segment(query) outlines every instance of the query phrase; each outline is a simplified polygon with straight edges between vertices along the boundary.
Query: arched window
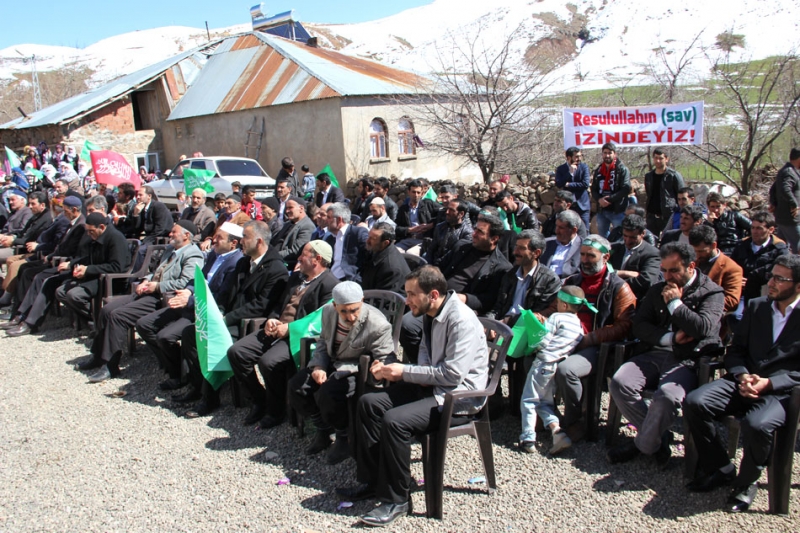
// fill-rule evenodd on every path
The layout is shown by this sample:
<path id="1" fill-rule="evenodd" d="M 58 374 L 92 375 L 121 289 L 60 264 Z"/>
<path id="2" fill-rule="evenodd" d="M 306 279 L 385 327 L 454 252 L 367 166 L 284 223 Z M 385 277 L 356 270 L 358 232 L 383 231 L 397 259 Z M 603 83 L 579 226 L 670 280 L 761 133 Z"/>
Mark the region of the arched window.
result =
<path id="1" fill-rule="evenodd" d="M 388 149 L 386 141 L 387 133 L 386 123 L 381 118 L 376 118 L 371 121 L 370 129 L 371 159 L 388 158 Z"/>
<path id="2" fill-rule="evenodd" d="M 415 153 L 414 129 L 411 121 L 406 118 L 401 118 L 398 124 L 398 137 L 399 155 L 414 155 Z"/>

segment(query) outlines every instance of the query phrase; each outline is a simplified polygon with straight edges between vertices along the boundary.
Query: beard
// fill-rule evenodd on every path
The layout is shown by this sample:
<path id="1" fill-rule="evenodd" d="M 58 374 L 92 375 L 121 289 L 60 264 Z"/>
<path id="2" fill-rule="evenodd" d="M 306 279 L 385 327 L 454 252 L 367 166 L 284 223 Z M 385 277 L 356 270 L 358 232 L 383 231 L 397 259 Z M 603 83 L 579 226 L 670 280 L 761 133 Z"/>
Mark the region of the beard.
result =
<path id="1" fill-rule="evenodd" d="M 421 302 L 416 310 L 411 313 L 415 317 L 419 317 L 425 315 L 431 308 L 431 303 L 430 299 L 426 297 L 423 302 Z"/>
<path id="2" fill-rule="evenodd" d="M 599 273 L 603 269 L 604 265 L 601 260 L 596 263 L 581 262 L 581 270 L 583 274 L 590 275 L 595 275 Z"/>

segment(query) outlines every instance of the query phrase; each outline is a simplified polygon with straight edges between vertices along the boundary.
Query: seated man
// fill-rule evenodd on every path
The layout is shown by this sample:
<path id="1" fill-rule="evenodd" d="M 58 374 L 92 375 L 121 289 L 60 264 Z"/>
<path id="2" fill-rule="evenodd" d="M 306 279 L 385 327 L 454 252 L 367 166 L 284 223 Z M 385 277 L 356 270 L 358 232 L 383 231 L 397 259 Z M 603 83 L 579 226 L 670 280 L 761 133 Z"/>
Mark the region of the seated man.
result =
<path id="1" fill-rule="evenodd" d="M 626 215 L 621 225 L 624 242 L 612 244 L 610 263 L 618 276 L 626 281 L 640 302 L 649 288 L 660 279 L 660 259 L 658 249 L 645 241 L 646 224 L 644 219 L 640 216 L 634 215 Z"/>
<path id="2" fill-rule="evenodd" d="M 495 205 L 505 212 L 509 224 L 511 228 L 529 229 L 538 230 L 540 226 L 536 213 L 531 207 L 517 199 L 506 189 L 497 193 L 495 197 Z"/>
<path id="3" fill-rule="evenodd" d="M 13 234 L 0 236 L 0 264 L 4 263 L 16 254 L 15 249 L 16 246 L 23 246 L 29 243 L 35 243 L 40 234 L 53 222 L 52 216 L 49 208 L 47 196 L 44 192 L 32 192 L 28 197 L 28 207 L 32 215 L 26 222 L 19 235 Z M 10 293 L 8 296 L 9 301 L 2 304 L 6 306 L 10 304 Z"/>
<path id="4" fill-rule="evenodd" d="M 253 401 L 251 409 L 244 421 L 246 425 L 258 423 L 263 430 L 279 425 L 283 421 L 285 414 L 287 382 L 296 369 L 290 353 L 288 323 L 298 320 L 315 311 L 330 300 L 333 288 L 339 281 L 328 269 L 334 253 L 329 245 L 319 239 L 306 244 L 298 261 L 299 267 L 290 277 L 278 305 L 269 315 L 263 329 L 241 338 L 228 349 L 227 355 L 236 378 L 247 389 Z M 255 371 L 257 365 L 264 381 L 262 386 Z"/>
<path id="5" fill-rule="evenodd" d="M 567 190 L 558 190 L 552 206 L 553 212 L 542 225 L 542 233 L 545 238 L 555 237 L 556 221 L 556 217 L 560 212 L 571 209 L 576 200 L 573 193 Z M 581 218 L 581 224 L 578 231 L 578 235 L 582 239 L 588 235 L 587 227 Z M 575 210 L 580 215 L 581 213 Z"/>
<path id="6" fill-rule="evenodd" d="M 173 219 L 169 209 L 166 205 L 157 200 L 157 196 L 154 190 L 149 186 L 142 186 L 137 192 L 137 204 L 132 214 L 129 211 L 128 216 L 134 216 L 134 237 L 139 238 L 143 233 L 142 244 L 155 244 L 158 238 L 168 237 L 173 226 Z"/>
<path id="7" fill-rule="evenodd" d="M 436 267 L 426 265 L 409 274 L 405 286 L 408 305 L 414 315 L 424 320 L 424 339 L 420 344 L 418 365 L 384 364 L 380 361 L 373 362 L 370 371 L 376 380 L 386 380 L 393 383 L 384 391 L 365 394 L 360 398 L 357 410 L 357 480 L 362 484 L 352 488 L 337 489 L 337 493 L 350 501 L 376 497 L 382 504 L 360 519 L 362 523 L 373 526 L 385 526 L 408 513 L 411 484 L 410 451 L 416 433 L 434 430 L 439 424 L 445 394 L 452 391 L 479 390 L 486 388 L 489 376 L 489 356 L 483 327 L 471 309 L 465 305 L 454 291 L 448 291 L 446 279 Z M 454 424 L 465 423 L 484 406 L 484 398 L 468 398 L 456 404 Z"/>
<path id="8" fill-rule="evenodd" d="M 304 417 L 310 417 L 316 429 L 314 440 L 305 450 L 307 455 L 313 455 L 331 446 L 330 434 L 335 431 L 335 445 L 328 451 L 326 459 L 327 464 L 337 464 L 351 456 L 348 435 L 349 417 L 347 401 L 356 393 L 360 356 L 369 354 L 373 360 L 387 364 L 395 362 L 392 327 L 380 310 L 363 302 L 363 292 L 360 286 L 353 282 L 342 282 L 332 289 L 333 303 L 323 307 L 321 332 L 311 361 L 289 381 L 289 403 Z M 368 382 L 376 383 L 370 374 Z"/>
<path id="9" fill-rule="evenodd" d="M 636 306 L 636 299 L 629 285 L 607 267 L 610 245 L 607 240 L 597 235 L 591 235 L 582 242 L 580 250 L 581 260 L 580 271 L 564 280 L 564 286 L 574 285 L 582 288 L 588 301 L 599 310 L 596 314 L 584 307 L 579 311 L 578 316 L 587 332 L 573 354 L 559 364 L 556 373 L 557 392 L 564 402 L 563 426 L 574 443 L 581 440 L 586 426 L 582 421 L 582 400 L 583 390 L 581 379 L 593 373 L 598 357 L 600 345 L 605 342 L 616 342 L 628 339 Z M 551 305 L 547 315 L 555 311 L 555 307 Z"/>
<path id="10" fill-rule="evenodd" d="M 356 184 L 356 191 L 357 195 L 350 207 L 353 214 L 359 217 L 359 221 L 365 221 L 371 213 L 369 207 L 371 203 L 375 198 L 374 192 L 374 183 L 372 179 L 365 177 L 361 177 Z"/>
<path id="11" fill-rule="evenodd" d="M 166 250 L 159 266 L 136 287 L 135 294 L 116 298 L 102 308 L 96 326 L 97 332 L 90 350 L 92 358 L 76 366 L 78 370 L 86 370 L 101 367 L 99 371 L 89 377 L 89 381 L 93 383 L 101 382 L 119 375 L 119 364 L 127 339 L 127 330 L 135 325 L 140 318 L 159 309 L 163 304 L 165 298 L 170 298 L 178 289 L 184 289 L 195 274 L 195 266 L 202 265 L 203 254 L 193 242 L 193 238 L 197 232 L 196 225 L 186 220 L 178 220 L 170 233 L 170 244 L 172 248 Z"/>
<path id="12" fill-rule="evenodd" d="M 701 206 L 697 204 L 692 204 L 681 208 L 680 221 L 680 225 L 679 229 L 673 230 L 666 230 L 662 235 L 660 242 L 660 246 L 674 242 L 679 242 L 689 244 L 689 232 L 695 227 L 705 223 L 705 217 Z"/>
<path id="13" fill-rule="evenodd" d="M 306 214 L 304 202 L 295 197 L 290 197 L 285 204 L 285 214 L 286 220 L 277 235 L 273 237 L 272 243 L 289 270 L 293 270 L 297 262 L 298 257 L 306 243 L 310 240 L 316 226 Z"/>
<path id="14" fill-rule="evenodd" d="M 690 245 L 694 248 L 696 259 L 696 268 L 712 280 L 716 284 L 724 290 L 724 314 L 732 313 L 738 308 L 742 291 L 743 277 L 742 268 L 734 261 L 725 255 L 718 249 L 717 236 L 713 228 L 707 225 L 702 225 L 692 228 L 689 235 Z"/>
<path id="15" fill-rule="evenodd" d="M 377 223 L 385 222 L 389 224 L 394 228 L 397 224 L 390 218 L 386 210 L 386 204 L 383 198 L 373 198 L 368 207 L 369 214 L 364 221 L 359 224 L 359 226 L 371 229 Z"/>
<path id="16" fill-rule="evenodd" d="M 458 244 L 471 241 L 473 230 L 466 203 L 460 200 L 456 199 L 448 202 L 445 206 L 445 220 L 434 227 L 432 238 L 423 257 L 432 265 L 438 266 L 452 254 Z"/>
<path id="17" fill-rule="evenodd" d="M 478 315 L 488 312 L 494 304 L 503 278 L 512 267 L 497 245 L 504 228 L 500 219 L 490 215 L 480 215 L 475 225 L 472 242 L 459 245 L 447 263 L 442 265 L 441 270 L 447 281 L 448 290 L 455 292 L 458 298 Z M 421 315 L 414 316 L 411 311 L 404 316 L 400 341 L 404 350 L 404 355 L 410 362 L 416 362 L 422 335 L 423 321 Z"/>
<path id="18" fill-rule="evenodd" d="M 198 232 L 193 241 L 198 245 L 207 239 L 213 237 L 217 221 L 214 211 L 206 206 L 206 191 L 200 187 L 193 190 L 189 199 L 189 204 L 182 212 L 181 219 L 188 220 L 192 222 L 198 228 Z"/>
<path id="19" fill-rule="evenodd" d="M 768 285 L 768 297 L 760 297 L 749 301 L 744 316 L 724 359 L 726 375 L 689 393 L 684 403 L 684 414 L 698 453 L 698 469 L 695 479 L 686 486 L 690 491 L 705 492 L 732 483 L 734 487 L 724 509 L 730 512 L 747 511 L 756 495 L 758 479 L 770 460 L 774 431 L 785 423 L 787 406 L 793 387 L 800 384 L 800 311 L 796 311 L 800 295 L 800 258 L 795 255 L 784 255 L 776 258 Z M 743 454 L 738 475 L 714 422 L 728 416 L 742 417 Z"/>
<path id="20" fill-rule="evenodd" d="M 387 214 L 392 221 L 395 221 L 398 213 L 398 206 L 388 195 L 391 185 L 388 179 L 389 178 L 381 177 L 374 181 L 374 188 L 373 193 L 375 194 L 375 198 L 380 198 L 384 201 Z"/>
<path id="21" fill-rule="evenodd" d="M 610 232 L 608 239 L 612 244 L 623 241 L 623 229 L 621 225 L 614 227 Z M 646 212 L 644 208 L 640 207 L 636 204 L 629 204 L 625 211 L 625 215 L 636 215 L 645 218 Z M 657 237 L 649 229 L 645 228 L 644 241 L 656 247 L 659 245 Z"/>
<path id="22" fill-rule="evenodd" d="M 706 196 L 706 204 L 708 208 L 708 221 L 713 227 L 717 233 L 719 248 L 722 253 L 728 256 L 732 253 L 737 243 L 750 234 L 751 222 L 748 218 L 738 211 L 733 210 L 729 208 L 727 199 L 718 193 L 712 192 Z"/>
<path id="23" fill-rule="evenodd" d="M 405 277 L 410 271 L 409 267 L 402 253 L 394 246 L 395 238 L 395 226 L 381 222 L 373 226 L 368 235 L 366 245 L 367 255 L 363 265 L 361 287 L 365 290 L 386 290 L 401 293 L 403 289 Z"/>
<path id="24" fill-rule="evenodd" d="M 404 252 L 416 250 L 423 243 L 423 239 L 431 236 L 438 215 L 439 205 L 431 200 L 423 197 L 423 184 L 418 178 L 409 182 L 407 186 L 407 199 L 399 208 L 395 221 L 397 225 L 396 233 L 399 240 L 396 246 Z"/>
<path id="25" fill-rule="evenodd" d="M 549 268 L 558 276 L 563 279 L 568 277 L 579 271 L 581 258 L 580 251 L 582 239 L 577 235 L 581 224 L 580 216 L 575 212 L 568 209 L 556 215 L 556 238 L 547 242 L 545 249 L 540 260 L 542 264 Z"/>
<path id="26" fill-rule="evenodd" d="M 767 287 L 769 275 L 772 271 L 775 261 L 778 257 L 789 253 L 788 245 L 774 234 L 776 226 L 775 217 L 767 211 L 760 211 L 752 214 L 751 219 L 751 237 L 744 239 L 737 244 L 731 257 L 743 270 L 743 275 L 746 280 L 739 309 L 743 311 L 745 303 L 751 299 L 758 298 Z"/>
<path id="27" fill-rule="evenodd" d="M 654 456 L 660 466 L 665 468 L 671 455 L 671 428 L 685 395 L 697 386 L 697 377 L 693 362 L 705 353 L 710 353 L 721 347 L 719 332 L 723 314 L 724 298 L 723 290 L 695 267 L 695 253 L 692 247 L 683 243 L 670 243 L 660 248 L 661 268 L 665 280 L 652 286 L 638 309 L 633 321 L 633 333 L 641 342 L 640 354 L 623 364 L 615 373 L 609 387 L 609 392 L 623 416 L 638 429 L 636 438 L 608 450 L 607 458 L 611 464 L 629 461 L 641 453 Z M 658 386 L 649 406 L 640 394 L 648 384 Z"/>
<path id="28" fill-rule="evenodd" d="M 343 203 L 331 204 L 327 211 L 327 227 L 331 234 L 326 238 L 326 242 L 330 245 L 333 251 L 332 263 L 330 267 L 331 273 L 342 281 L 361 281 L 361 270 L 366 252 L 365 243 L 369 232 L 364 228 L 351 225 L 350 220 L 351 213 L 348 207 Z"/>

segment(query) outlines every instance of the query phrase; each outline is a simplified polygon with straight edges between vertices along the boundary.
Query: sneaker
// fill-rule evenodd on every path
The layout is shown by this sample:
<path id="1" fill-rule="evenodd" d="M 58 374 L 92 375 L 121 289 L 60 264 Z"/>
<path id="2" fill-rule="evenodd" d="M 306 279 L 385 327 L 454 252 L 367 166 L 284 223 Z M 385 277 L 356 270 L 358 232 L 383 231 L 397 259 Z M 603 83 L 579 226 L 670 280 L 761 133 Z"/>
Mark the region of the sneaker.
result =
<path id="1" fill-rule="evenodd" d="M 535 445 L 535 441 L 524 440 L 519 442 L 518 446 L 520 450 L 526 453 L 534 453 L 536 450 Z"/>
<path id="2" fill-rule="evenodd" d="M 563 430 L 559 430 L 553 434 L 553 442 L 549 452 L 551 455 L 555 455 L 568 448 L 572 446 L 572 441 L 568 435 Z"/>

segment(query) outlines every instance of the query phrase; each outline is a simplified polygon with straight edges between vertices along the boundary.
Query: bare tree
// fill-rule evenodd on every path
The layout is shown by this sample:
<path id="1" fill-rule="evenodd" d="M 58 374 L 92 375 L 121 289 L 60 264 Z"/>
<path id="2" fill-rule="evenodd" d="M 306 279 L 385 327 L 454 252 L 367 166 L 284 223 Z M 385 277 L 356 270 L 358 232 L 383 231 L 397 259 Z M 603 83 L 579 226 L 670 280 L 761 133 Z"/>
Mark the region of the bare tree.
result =
<path id="1" fill-rule="evenodd" d="M 680 92 L 679 86 L 686 83 L 686 78 L 690 76 L 692 63 L 703 56 L 703 51 L 700 45 L 700 40 L 704 32 L 702 30 L 680 50 L 670 50 L 661 44 L 654 50 L 654 56 L 647 65 L 646 71 L 655 82 L 657 86 L 661 91 L 661 101 L 667 103 L 673 103 Z"/>
<path id="2" fill-rule="evenodd" d="M 773 144 L 792 127 L 791 121 L 796 118 L 796 107 L 800 101 L 800 62 L 796 53 L 793 51 L 787 54 L 758 61 L 733 62 L 728 51 L 714 58 L 708 57 L 712 62 L 712 78 L 709 82 L 706 113 L 705 142 L 698 146 L 685 146 L 681 148 L 704 163 L 745 194 L 750 192 L 751 179 L 759 168 L 771 160 Z"/>
<path id="3" fill-rule="evenodd" d="M 556 110 L 544 107 L 540 99 L 550 84 L 546 58 L 537 57 L 535 47 L 528 50 L 523 61 L 514 59 L 521 56 L 515 48 L 520 42 L 519 29 L 500 42 L 484 42 L 479 31 L 464 31 L 457 36 L 450 34 L 437 48 L 436 80 L 432 87 L 420 87 L 420 92 L 430 96 L 430 103 L 419 108 L 416 120 L 428 126 L 434 137 L 425 141 L 428 147 L 463 159 L 465 164 L 478 164 L 485 182 L 489 182 L 494 172 L 501 169 L 510 172 L 516 171 L 516 157 L 534 150 L 537 142 L 537 136 L 533 134 Z"/>

